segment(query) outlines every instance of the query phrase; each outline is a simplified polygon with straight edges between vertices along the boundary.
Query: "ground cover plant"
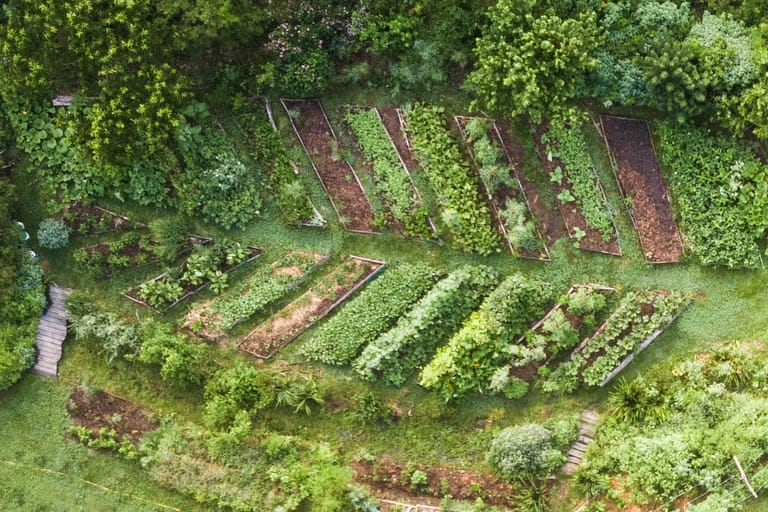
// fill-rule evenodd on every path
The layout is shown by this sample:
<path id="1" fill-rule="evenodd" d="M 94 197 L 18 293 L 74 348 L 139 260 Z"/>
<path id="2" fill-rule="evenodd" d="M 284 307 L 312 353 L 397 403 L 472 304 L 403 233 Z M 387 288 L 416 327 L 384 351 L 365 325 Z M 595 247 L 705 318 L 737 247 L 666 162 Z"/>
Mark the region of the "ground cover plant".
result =
<path id="1" fill-rule="evenodd" d="M 549 259 L 547 248 L 538 232 L 520 183 L 499 134 L 495 121 L 477 117 L 471 118 L 456 116 L 456 122 L 479 172 L 480 177 L 490 199 L 498 230 L 512 251 L 525 257 L 540 259 Z"/>
<path id="2" fill-rule="evenodd" d="M 384 267 L 383 262 L 351 256 L 340 265 L 334 268 L 309 290 L 241 339 L 237 346 L 242 350 L 262 358 L 269 358 L 281 348 L 295 339 L 306 329 L 327 314 Z"/>
<path id="3" fill-rule="evenodd" d="M 489 254 L 498 249 L 498 237 L 492 228 L 489 208 L 479 195 L 477 178 L 463 159 L 456 142 L 445 126 L 443 116 L 444 112 L 443 108 L 414 104 L 407 112 L 407 125 L 415 152 L 431 185 L 439 199 L 443 210 L 442 220 L 450 232 L 452 246 L 460 250 Z"/>
<path id="4" fill-rule="evenodd" d="M 683 247 L 678 227 L 673 218 L 669 197 L 655 151 L 648 126 L 645 121 L 607 116 L 601 116 L 601 123 L 603 132 L 611 153 L 620 187 L 642 245 L 645 259 L 650 263 L 663 263 L 679 261 L 682 255 Z"/>
<path id="5" fill-rule="evenodd" d="M 686 239 L 701 264 L 737 268 L 759 268 L 763 265 L 759 245 L 768 227 L 765 212 L 768 207 L 767 166 L 759 161 L 747 143 L 739 143 L 727 138 L 707 133 L 703 130 L 689 125 L 679 126 L 666 123 L 659 125 L 657 132 L 660 141 L 659 158 L 665 167 L 679 217 L 685 229 Z"/>
<path id="6" fill-rule="evenodd" d="M 186 316 L 185 325 L 198 335 L 215 340 L 223 338 L 228 330 L 276 302 L 293 288 L 302 283 L 315 268 L 328 258 L 319 254 L 300 251 L 291 251 L 279 258 L 268 267 L 262 267 L 224 293 L 192 309 Z"/>
<path id="7" fill-rule="evenodd" d="M 338 141 L 319 100 L 281 100 L 293 127 L 330 199 L 345 229 L 362 232 L 375 232 L 374 217 L 372 206 L 352 166 L 338 154 L 339 148 Z"/>
<path id="8" fill-rule="evenodd" d="M 323 324 L 311 340 L 303 345 L 302 354 L 311 360 L 321 361 L 327 364 L 342 365 L 349 364 L 363 348 L 384 332 L 431 288 L 436 278 L 435 270 L 425 265 L 399 265 L 384 272 L 372 282 L 356 297 L 344 305 L 337 314 Z"/>
<path id="9" fill-rule="evenodd" d="M 553 298 L 553 291 L 546 283 L 527 279 L 519 274 L 513 274 L 502 282 L 483 302 L 478 310 L 472 314 L 446 344 L 439 348 L 433 359 L 424 368 L 421 373 L 420 384 L 438 393 L 446 400 L 461 398 L 471 392 L 487 392 L 494 371 L 505 357 L 504 348 L 515 341 L 524 331 L 545 313 Z"/>
<path id="10" fill-rule="evenodd" d="M 464 266 L 451 272 L 437 283 L 418 303 L 399 319 L 395 326 L 369 343 L 354 363 L 354 367 L 359 376 L 369 380 L 380 379 L 394 386 L 401 386 L 405 380 L 431 359 L 440 345 L 448 340 L 464 321 L 480 304 L 483 299 L 497 284 L 498 276 L 491 267 L 483 267 Z"/>
<path id="11" fill-rule="evenodd" d="M 432 234 L 427 211 L 404 165 L 399 159 L 397 152 L 382 123 L 376 110 L 371 108 L 349 108 L 343 118 L 350 127 L 366 159 L 371 162 L 377 192 L 381 197 L 394 218 L 401 224 L 405 234 L 411 237 L 425 239 L 431 238 Z"/>
<path id="12" fill-rule="evenodd" d="M 593 386 L 604 385 L 613 375 L 627 357 L 643 349 L 676 318 L 686 299 L 684 295 L 678 292 L 663 290 L 629 292 L 622 298 L 616 310 L 591 338 L 584 340 L 573 352 L 568 360 L 560 364 L 546 379 L 543 385 L 544 391 L 566 393 L 574 391 L 579 385 Z"/>
<path id="13" fill-rule="evenodd" d="M 617 239 L 617 231 L 600 181 L 594 170 L 594 164 L 587 149 L 582 130 L 582 123 L 576 115 L 575 118 L 555 118 L 547 124 L 544 132 L 540 134 L 542 158 L 556 192 L 559 205 L 564 220 L 569 229 L 569 234 L 581 248 L 600 251 L 610 254 L 622 255 Z"/>

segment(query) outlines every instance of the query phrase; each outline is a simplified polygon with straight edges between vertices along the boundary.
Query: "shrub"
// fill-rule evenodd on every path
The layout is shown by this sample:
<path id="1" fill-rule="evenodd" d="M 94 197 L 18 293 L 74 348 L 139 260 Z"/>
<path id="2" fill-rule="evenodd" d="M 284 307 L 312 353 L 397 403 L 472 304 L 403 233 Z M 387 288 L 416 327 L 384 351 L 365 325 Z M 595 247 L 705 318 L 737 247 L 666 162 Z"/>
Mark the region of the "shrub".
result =
<path id="1" fill-rule="evenodd" d="M 160 260 L 166 263 L 170 263 L 177 258 L 179 254 L 188 245 L 188 240 L 189 224 L 183 219 L 176 217 L 161 217 L 149 223 L 149 228 L 154 246 L 153 251 Z"/>
<path id="2" fill-rule="evenodd" d="M 41 247 L 49 249 L 58 249 L 67 247 L 69 242 L 69 229 L 63 222 L 52 218 L 49 218 L 42 221 L 37 232 L 37 237 Z"/>
<path id="3" fill-rule="evenodd" d="M 203 379 L 206 347 L 201 344 L 191 343 L 187 337 L 181 334 L 175 334 L 169 325 L 150 320 L 144 323 L 142 331 L 143 340 L 137 359 L 143 363 L 160 365 L 160 375 L 163 380 L 178 385 L 190 383 L 199 385 Z"/>
<path id="4" fill-rule="evenodd" d="M 104 312 L 93 312 L 71 320 L 77 340 L 94 340 L 99 346 L 100 350 L 105 356 L 109 365 L 121 358 L 130 358 L 137 354 L 140 348 L 141 341 L 133 325 L 121 319 L 112 313 Z"/>
<path id="5" fill-rule="evenodd" d="M 205 390 L 205 404 L 204 421 L 210 428 L 218 430 L 227 430 L 234 422 L 239 411 L 243 410 L 247 411 L 252 415 L 268 406 L 273 402 L 274 396 L 273 382 L 268 373 L 259 371 L 244 363 L 239 363 L 235 366 L 219 372 L 207 383 Z"/>
<path id="6" fill-rule="evenodd" d="M 554 447 L 552 434 L 548 429 L 541 425 L 533 423 L 529 423 L 503 429 L 492 442 L 486 460 L 497 474 L 510 479 L 544 476 L 556 471 L 565 460 L 563 453 Z"/>

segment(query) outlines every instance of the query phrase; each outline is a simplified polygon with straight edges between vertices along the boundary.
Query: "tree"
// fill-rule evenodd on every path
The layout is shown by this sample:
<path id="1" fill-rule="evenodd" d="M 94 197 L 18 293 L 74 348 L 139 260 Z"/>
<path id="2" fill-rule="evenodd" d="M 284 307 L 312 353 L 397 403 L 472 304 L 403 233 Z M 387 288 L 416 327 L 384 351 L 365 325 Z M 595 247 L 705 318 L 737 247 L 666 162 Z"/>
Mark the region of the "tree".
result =
<path id="1" fill-rule="evenodd" d="M 477 106 L 511 117 L 526 114 L 536 123 L 544 116 L 559 113 L 576 94 L 576 85 L 585 73 L 597 64 L 594 54 L 600 40 L 594 12 L 582 12 L 566 19 L 561 18 L 551 9 L 538 15 L 534 13 L 535 2 L 531 0 L 501 0 L 489 10 L 490 23 L 477 41 L 475 52 L 477 62 L 465 85 L 477 95 Z"/>

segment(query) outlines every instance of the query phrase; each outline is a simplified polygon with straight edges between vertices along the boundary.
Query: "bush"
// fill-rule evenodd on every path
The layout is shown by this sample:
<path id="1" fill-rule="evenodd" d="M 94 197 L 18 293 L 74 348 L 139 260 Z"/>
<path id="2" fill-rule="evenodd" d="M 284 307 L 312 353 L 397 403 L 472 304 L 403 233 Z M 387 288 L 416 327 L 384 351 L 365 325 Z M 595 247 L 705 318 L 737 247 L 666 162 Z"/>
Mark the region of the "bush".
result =
<path id="1" fill-rule="evenodd" d="M 168 263 L 172 262 L 186 246 L 188 242 L 189 225 L 186 221 L 180 218 L 170 217 L 163 217 L 155 220 L 149 223 L 149 228 L 154 246 L 153 250 L 157 257 L 162 261 Z"/>
<path id="2" fill-rule="evenodd" d="M 58 249 L 67 247 L 69 242 L 69 229 L 63 222 L 49 217 L 41 222 L 37 234 L 38 241 L 41 247 L 49 249 Z"/>
<path id="3" fill-rule="evenodd" d="M 247 411 L 252 415 L 270 405 L 274 398 L 274 384 L 267 373 L 259 371 L 244 363 L 239 363 L 235 366 L 219 372 L 207 383 L 205 390 L 205 404 L 204 421 L 210 428 L 218 430 L 228 430 L 234 423 L 239 411 L 243 410 Z"/>
<path id="4" fill-rule="evenodd" d="M 105 356 L 109 365 L 121 358 L 130 358 L 137 354 L 141 343 L 134 326 L 111 313 L 94 312 L 81 316 L 83 317 L 73 319 L 72 324 L 77 339 L 95 341 L 99 346 L 101 351 Z"/>
<path id="5" fill-rule="evenodd" d="M 177 385 L 181 385 L 189 383 L 198 384 L 202 382 L 204 374 L 204 357 L 206 350 L 205 345 L 190 342 L 186 336 L 173 333 L 170 326 L 156 321 L 149 321 L 144 324 L 142 334 L 143 341 L 138 356 L 139 361 L 149 364 L 155 364 L 160 365 L 160 375 L 163 380 Z"/>
<path id="6" fill-rule="evenodd" d="M 493 441 L 486 460 L 497 474 L 510 479 L 545 476 L 557 470 L 565 460 L 563 453 L 554 447 L 552 432 L 540 424 L 528 423 L 502 430 Z"/>

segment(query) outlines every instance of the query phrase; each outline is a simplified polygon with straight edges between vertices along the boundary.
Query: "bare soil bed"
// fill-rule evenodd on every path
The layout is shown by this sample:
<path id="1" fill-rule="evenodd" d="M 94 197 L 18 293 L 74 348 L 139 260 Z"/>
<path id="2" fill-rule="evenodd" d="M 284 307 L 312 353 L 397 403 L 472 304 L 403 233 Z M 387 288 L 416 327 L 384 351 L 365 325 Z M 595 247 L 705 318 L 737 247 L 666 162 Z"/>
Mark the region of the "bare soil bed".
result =
<path id="1" fill-rule="evenodd" d="M 418 170 L 418 163 L 413 154 L 406 136 L 399 111 L 396 107 L 389 105 L 378 110 L 385 128 L 393 142 L 401 158 L 409 172 L 412 174 Z"/>
<path id="2" fill-rule="evenodd" d="M 386 458 L 381 458 L 373 462 L 363 460 L 352 464 L 356 480 L 369 486 L 376 497 L 400 501 L 438 506 L 442 497 L 449 494 L 453 499 L 473 502 L 480 496 L 486 504 L 505 507 L 514 506 L 514 488 L 499 478 L 491 475 L 448 467 L 438 466 L 412 465 Z M 410 476 L 416 469 L 427 474 L 427 484 L 416 489 L 413 488 Z"/>
<path id="3" fill-rule="evenodd" d="M 497 122 L 502 143 L 516 173 L 527 198 L 531 209 L 547 245 L 551 245 L 568 234 L 561 215 L 547 206 L 546 202 L 539 191 L 537 183 L 526 174 L 524 166 L 523 148 L 516 140 L 511 128 L 504 122 Z"/>
<path id="4" fill-rule="evenodd" d="M 248 334 L 238 344 L 238 349 L 264 359 L 271 357 L 280 349 L 295 339 L 305 330 L 326 315 L 380 270 L 384 268 L 383 262 L 350 256 L 346 261 L 327 274 L 319 283 Z"/>
<path id="5" fill-rule="evenodd" d="M 540 249 L 531 251 L 523 248 L 515 249 L 507 240 L 507 231 L 499 214 L 505 207 L 507 200 L 514 200 L 521 201 L 525 204 L 527 212 L 527 220 L 531 220 L 532 215 L 528 201 L 516 172 L 511 158 L 500 135 L 498 127 L 494 120 L 487 120 L 492 122 L 491 127 L 488 131 L 489 138 L 496 143 L 502 151 L 502 159 L 513 176 L 517 186 L 510 187 L 503 183 L 499 184 L 492 193 L 488 188 L 487 184 L 483 182 L 484 188 L 492 208 L 494 225 L 511 252 L 519 254 L 522 258 L 550 261 L 549 253 L 545 243 L 538 229 L 536 229 L 537 236 L 540 242 Z M 467 143 L 470 155 L 476 168 L 479 168 L 472 146 L 468 139 L 466 128 L 467 123 L 471 121 L 473 117 L 455 116 L 455 120 L 463 138 Z"/>
<path id="6" fill-rule="evenodd" d="M 649 263 L 668 263 L 680 261 L 683 251 L 683 245 L 677 224 L 674 220 L 668 193 L 656 155 L 647 121 L 609 116 L 601 116 L 602 131 L 613 160 L 619 185 L 628 207 L 643 250 L 645 260 Z"/>
<path id="7" fill-rule="evenodd" d="M 280 100 L 288 113 L 292 125 L 309 158 L 345 229 L 352 231 L 371 233 L 376 232 L 373 209 L 353 168 L 336 153 L 340 153 L 339 144 L 320 102 L 316 100 Z M 291 116 L 291 112 L 299 112 L 298 116 Z"/>
<path id="8" fill-rule="evenodd" d="M 558 200 L 558 206 L 569 236 L 577 243 L 580 249 L 598 252 L 610 255 L 620 256 L 622 252 L 618 240 L 618 235 L 614 228 L 614 234 L 608 242 L 604 241 L 600 232 L 590 227 L 587 222 L 576 201 L 564 202 Z M 571 190 L 567 175 L 567 167 L 557 158 L 548 159 L 546 147 L 542 141 L 542 136 L 546 131 L 547 125 L 545 121 L 538 127 L 535 135 L 537 152 L 542 166 L 548 176 L 559 166 L 563 170 L 562 186 L 555 182 L 551 183 L 557 196 L 565 189 Z M 584 232 L 585 236 L 580 240 L 576 239 L 574 235 L 577 228 Z M 607 202 L 604 191 L 596 175 L 595 178 L 603 196 L 604 203 Z"/>
<path id="9" fill-rule="evenodd" d="M 131 220 L 129 218 L 95 205 L 84 205 L 78 202 L 73 202 L 66 207 L 60 216 L 60 218 L 71 230 L 73 234 L 84 235 L 93 235 L 119 231 L 126 231 L 145 227 L 145 225 Z"/>
<path id="10" fill-rule="evenodd" d="M 70 395 L 67 407 L 68 412 L 74 425 L 87 428 L 96 433 L 102 428 L 115 430 L 119 437 L 128 436 L 136 443 L 149 431 L 156 429 L 158 425 L 147 411 L 135 403 L 105 392 L 86 393 L 82 388 L 78 387 Z"/>

